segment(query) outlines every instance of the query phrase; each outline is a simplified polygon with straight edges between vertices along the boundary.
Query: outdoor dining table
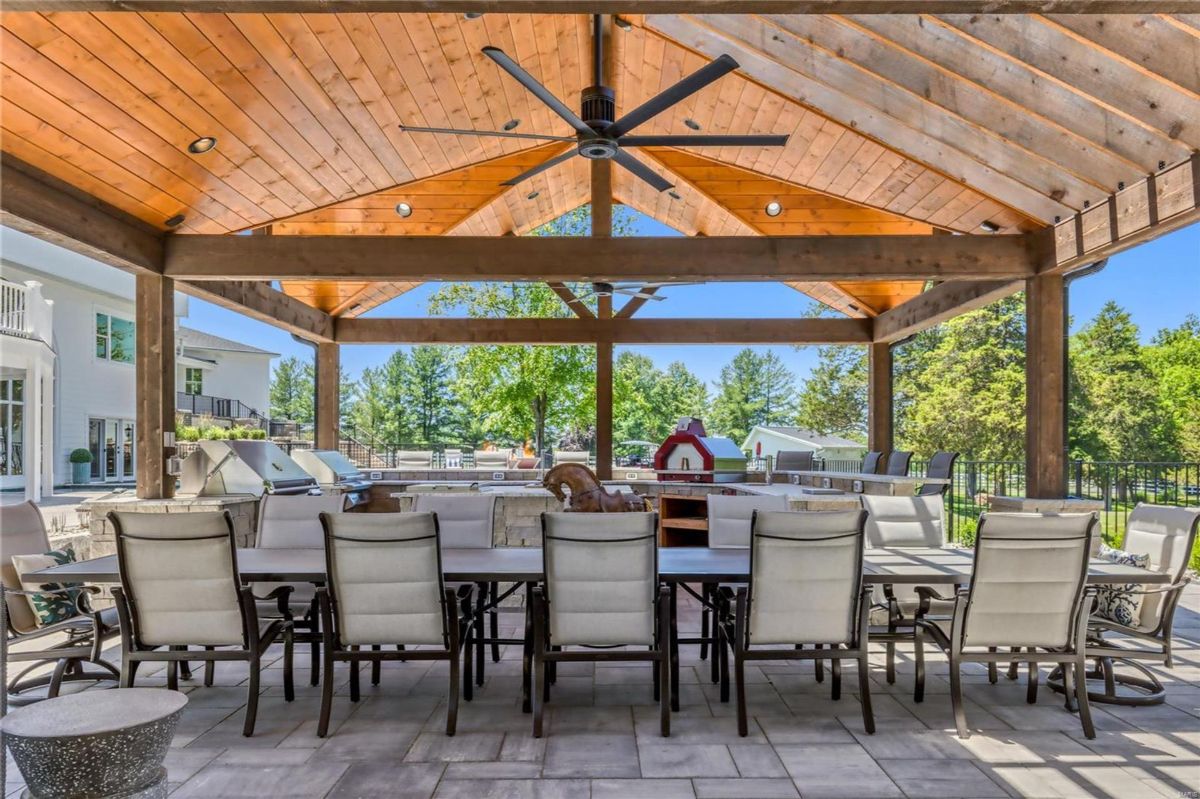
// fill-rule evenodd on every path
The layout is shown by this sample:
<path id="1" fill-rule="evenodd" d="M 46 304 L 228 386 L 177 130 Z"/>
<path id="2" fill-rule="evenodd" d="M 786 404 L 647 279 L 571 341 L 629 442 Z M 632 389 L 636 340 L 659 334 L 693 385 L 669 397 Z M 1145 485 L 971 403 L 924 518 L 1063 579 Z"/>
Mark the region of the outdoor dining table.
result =
<path id="1" fill-rule="evenodd" d="M 868 548 L 864 553 L 863 579 L 868 584 L 964 585 L 971 581 L 973 550 L 952 547 L 935 548 Z M 524 584 L 526 607 L 531 605 L 533 586 L 543 579 L 542 549 L 535 547 L 505 547 L 486 549 L 442 549 L 443 578 L 450 582 L 491 582 Z M 671 641 L 678 641 L 675 607 L 678 586 L 689 583 L 742 583 L 749 580 L 749 550 L 696 547 L 663 547 L 658 550 L 659 578 L 671 588 Z M 324 584 L 326 575 L 323 549 L 238 549 L 238 569 L 244 581 Z M 31 575 L 51 581 L 115 583 L 120 581 L 115 554 L 45 569 Z M 1093 560 L 1088 569 L 1089 584 L 1167 583 L 1169 575 L 1132 566 Z M 527 712 L 530 706 L 532 639 L 531 621 L 527 613 L 524 640 L 523 706 Z M 679 674 L 677 661 L 672 664 L 672 704 L 678 709 Z M 476 609 L 477 614 L 491 607 Z"/>

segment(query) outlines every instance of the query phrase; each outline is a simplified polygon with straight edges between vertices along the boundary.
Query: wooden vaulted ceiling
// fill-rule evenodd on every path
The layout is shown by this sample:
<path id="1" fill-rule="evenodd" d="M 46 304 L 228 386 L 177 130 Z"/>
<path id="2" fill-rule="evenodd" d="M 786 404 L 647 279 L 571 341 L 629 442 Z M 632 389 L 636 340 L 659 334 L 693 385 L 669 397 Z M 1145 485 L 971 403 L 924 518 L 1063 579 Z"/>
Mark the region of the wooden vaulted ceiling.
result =
<path id="1" fill-rule="evenodd" d="M 572 107 L 589 81 L 591 32 L 585 15 L 316 13 L 298 14 L 11 12 L 0 12 L 0 149 L 157 227 L 182 214 L 177 234 L 257 232 L 275 235 L 498 235 L 523 233 L 589 200 L 589 169 L 574 158 L 511 189 L 500 182 L 563 151 L 564 144 L 401 132 L 400 123 L 494 130 L 514 118 L 523 132 L 566 134 L 565 125 L 480 53 L 485 44 L 501 47 Z M 1000 235 L 1037 230 L 1200 146 L 1200 20 L 1194 15 L 825 15 L 761 16 L 626 16 L 630 29 L 613 29 L 612 52 L 619 116 L 724 52 L 734 56 L 742 68 L 640 127 L 638 133 L 685 133 L 685 119 L 707 133 L 788 133 L 787 147 L 641 151 L 640 157 L 676 185 L 660 194 L 616 168 L 613 197 L 688 235 L 984 234 L 983 223 Z M 414 286 L 410 283 L 287 281 L 283 290 L 333 314 L 354 316 Z M 921 292 L 920 282 L 791 284 L 852 316 L 874 316 Z M 186 144 L 205 134 L 218 138 L 218 148 L 201 156 L 188 153 Z M 777 218 L 763 212 L 770 200 L 784 206 Z M 413 206 L 411 217 L 395 214 L 401 201 Z"/>

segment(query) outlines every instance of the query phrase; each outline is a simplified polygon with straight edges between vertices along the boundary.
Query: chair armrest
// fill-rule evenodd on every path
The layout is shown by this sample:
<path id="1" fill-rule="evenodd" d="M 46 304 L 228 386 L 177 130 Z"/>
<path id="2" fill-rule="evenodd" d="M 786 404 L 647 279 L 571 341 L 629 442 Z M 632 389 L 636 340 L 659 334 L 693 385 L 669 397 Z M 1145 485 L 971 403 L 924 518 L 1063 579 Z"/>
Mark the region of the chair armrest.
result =
<path id="1" fill-rule="evenodd" d="M 1184 588 L 1191 582 L 1190 578 L 1186 577 L 1178 582 L 1167 585 L 1161 585 L 1141 590 L 1120 590 L 1120 593 L 1135 595 L 1149 595 L 1173 592 Z M 1088 586 L 1093 592 L 1104 586 Z"/>
<path id="2" fill-rule="evenodd" d="M 92 594 L 98 594 L 102 592 L 99 586 L 89 585 L 82 585 L 73 587 L 32 591 L 28 591 L 21 589 L 16 589 L 5 587 L 2 592 L 6 595 L 11 594 L 21 596 L 36 596 L 46 594 L 60 594 L 69 595 L 73 592 Z"/>
<path id="3" fill-rule="evenodd" d="M 266 601 L 275 600 L 280 614 L 286 619 L 291 619 L 290 602 L 290 596 L 294 589 L 293 585 L 279 585 L 267 594 L 263 596 L 254 595 L 251 590 L 251 597 L 257 601 Z"/>

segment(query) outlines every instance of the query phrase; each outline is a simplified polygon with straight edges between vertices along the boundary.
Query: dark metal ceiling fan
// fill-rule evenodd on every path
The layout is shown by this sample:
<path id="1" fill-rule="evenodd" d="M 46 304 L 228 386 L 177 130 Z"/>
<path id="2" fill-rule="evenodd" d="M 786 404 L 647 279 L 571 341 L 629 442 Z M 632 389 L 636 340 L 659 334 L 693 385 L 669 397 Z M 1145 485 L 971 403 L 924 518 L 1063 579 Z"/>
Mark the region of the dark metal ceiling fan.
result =
<path id="1" fill-rule="evenodd" d="M 687 281 L 656 281 L 658 282 L 634 283 L 621 283 L 595 282 L 591 284 L 591 291 L 578 295 L 573 302 L 582 303 L 593 296 L 598 297 L 612 296 L 618 294 L 645 300 L 662 301 L 666 297 L 653 292 L 660 288 L 689 285 L 696 285 Z"/>
<path id="2" fill-rule="evenodd" d="M 401 125 L 402 130 L 412 133 L 434 133 L 573 142 L 578 146 L 502 183 L 512 187 L 577 155 L 593 160 L 603 159 L 612 160 L 661 192 L 673 185 L 624 149 L 630 147 L 659 147 L 732 146 L 764 147 L 785 146 L 788 135 L 661 135 L 643 136 L 629 135 L 632 130 L 738 68 L 738 63 L 728 55 L 721 56 L 621 117 L 615 120 L 616 101 L 613 89 L 603 84 L 602 15 L 593 15 L 593 65 L 594 85 L 583 89 L 580 115 L 576 114 L 504 52 L 496 47 L 485 47 L 482 52 L 570 125 L 575 130 L 575 136 L 558 136 L 506 131 L 483 131 Z"/>

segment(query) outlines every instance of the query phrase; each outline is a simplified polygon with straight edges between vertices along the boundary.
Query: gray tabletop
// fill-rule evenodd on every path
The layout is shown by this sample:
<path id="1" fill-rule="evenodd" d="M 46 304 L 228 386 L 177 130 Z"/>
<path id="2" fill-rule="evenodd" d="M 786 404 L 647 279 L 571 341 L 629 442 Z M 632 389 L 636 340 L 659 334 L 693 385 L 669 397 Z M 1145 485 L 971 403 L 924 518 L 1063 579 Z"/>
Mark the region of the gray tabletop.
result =
<path id="1" fill-rule="evenodd" d="M 940 585 L 969 583 L 972 567 L 972 551 L 953 548 L 872 548 L 864 553 L 864 580 L 868 583 Z M 542 552 L 540 548 L 508 547 L 491 549 L 444 549 L 442 558 L 445 580 L 457 582 L 528 582 L 542 579 Z M 749 558 L 747 549 L 660 548 L 658 569 L 663 580 L 674 582 L 739 582 L 748 579 Z M 238 558 L 239 570 L 244 581 L 323 582 L 326 574 L 323 549 L 239 549 Z M 116 556 L 105 557 L 44 569 L 31 575 L 54 581 L 119 583 Z M 1167 574 L 1134 567 L 1093 560 L 1087 580 L 1094 584 L 1160 584 L 1170 581 Z"/>

